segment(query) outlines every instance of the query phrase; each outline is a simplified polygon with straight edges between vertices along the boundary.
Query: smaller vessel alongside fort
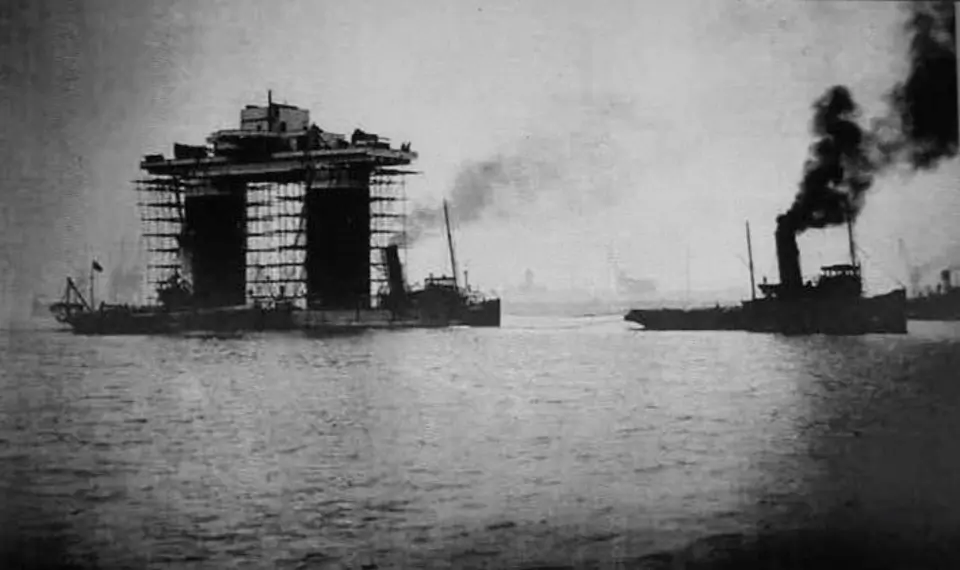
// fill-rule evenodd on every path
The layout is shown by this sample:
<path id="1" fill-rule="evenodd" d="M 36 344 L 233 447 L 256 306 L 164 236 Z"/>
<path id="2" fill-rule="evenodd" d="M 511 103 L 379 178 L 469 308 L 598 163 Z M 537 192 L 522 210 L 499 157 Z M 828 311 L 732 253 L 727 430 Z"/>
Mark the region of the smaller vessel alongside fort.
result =
<path id="1" fill-rule="evenodd" d="M 420 290 L 409 290 L 405 282 L 397 244 L 390 244 L 385 248 L 383 256 L 388 278 L 387 287 L 381 298 L 381 304 L 401 319 L 416 319 L 425 326 L 439 325 L 444 326 L 451 324 L 471 326 L 500 327 L 501 303 L 500 298 L 488 298 L 478 291 L 472 290 L 467 283 L 465 272 L 463 287 L 459 283 L 455 250 L 452 236 L 448 206 L 444 200 L 443 207 L 447 241 L 452 276 L 429 276 Z"/>
<path id="2" fill-rule="evenodd" d="M 748 224 L 747 238 L 750 263 L 752 298 L 737 307 L 719 307 L 683 310 L 676 309 L 632 310 L 623 318 L 642 325 L 646 330 L 737 330 L 795 335 L 807 334 L 857 335 L 875 333 L 903 334 L 907 332 L 907 311 L 906 292 L 900 289 L 869 298 L 863 294 L 861 267 L 856 260 L 851 227 L 848 223 L 848 234 L 850 241 L 851 263 L 823 267 L 816 282 L 803 282 L 795 233 L 782 223 L 775 232 L 780 281 L 776 284 L 759 284 L 763 298 L 756 298 L 753 272 L 752 251 Z"/>

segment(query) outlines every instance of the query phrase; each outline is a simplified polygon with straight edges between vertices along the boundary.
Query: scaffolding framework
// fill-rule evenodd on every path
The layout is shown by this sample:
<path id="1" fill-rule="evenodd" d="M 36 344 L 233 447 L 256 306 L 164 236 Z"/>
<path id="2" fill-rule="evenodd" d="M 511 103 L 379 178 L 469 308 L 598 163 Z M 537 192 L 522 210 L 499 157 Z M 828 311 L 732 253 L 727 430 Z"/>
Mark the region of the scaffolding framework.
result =
<path id="1" fill-rule="evenodd" d="M 147 264 L 144 278 L 142 295 L 149 304 L 157 303 L 156 287 L 178 272 L 189 280 L 189 263 L 185 263 L 179 240 L 184 224 L 184 197 L 186 183 L 178 177 L 168 176 L 158 176 L 135 181 L 140 196 L 138 202 L 143 230 L 141 236 L 143 246 L 147 253 Z"/>
<path id="2" fill-rule="evenodd" d="M 307 248 L 307 194 L 341 186 L 337 182 L 318 181 L 318 172 L 343 169 L 357 162 L 333 160 L 306 161 L 295 171 L 275 175 L 229 176 L 230 180 L 242 183 L 245 203 L 245 263 L 246 303 L 268 304 L 282 299 L 302 308 L 307 305 L 308 285 L 306 262 Z M 178 173 L 157 175 L 136 181 L 143 228 L 142 239 L 149 258 L 144 283 L 147 303 L 157 303 L 157 287 L 177 274 L 192 283 L 190 251 L 181 241 L 185 227 L 186 197 L 215 193 L 217 175 L 191 168 Z M 369 250 L 370 302 L 375 307 L 387 282 L 382 250 L 392 243 L 405 244 L 406 177 L 416 172 L 373 164 L 369 176 L 370 243 Z"/>
<path id="3" fill-rule="evenodd" d="M 392 243 L 396 243 L 405 250 L 406 235 L 405 218 L 406 186 L 406 175 L 413 174 L 409 171 L 393 169 L 378 169 L 372 173 L 370 181 L 371 224 L 370 264 L 371 270 L 371 298 L 375 304 L 379 303 L 380 293 L 384 292 L 388 283 L 387 269 L 383 260 L 383 250 Z"/>
<path id="4" fill-rule="evenodd" d="M 247 185 L 247 286 L 249 294 L 248 301 L 262 303 L 283 298 L 301 306 L 307 297 L 305 266 L 305 203 L 306 183 L 285 183 L 264 182 Z"/>

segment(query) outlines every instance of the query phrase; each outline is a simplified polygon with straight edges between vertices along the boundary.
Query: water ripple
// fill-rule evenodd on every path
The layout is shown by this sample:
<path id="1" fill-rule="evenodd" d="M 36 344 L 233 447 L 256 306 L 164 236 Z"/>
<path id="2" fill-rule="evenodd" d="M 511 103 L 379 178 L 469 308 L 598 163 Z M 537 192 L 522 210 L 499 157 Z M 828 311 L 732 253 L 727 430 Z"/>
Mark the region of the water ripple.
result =
<path id="1" fill-rule="evenodd" d="M 97 339 L 35 331 L 5 332 L 0 347 L 0 501 L 20 532 L 60 537 L 56 547 L 75 560 L 97 560 L 101 567 L 377 567 L 547 567 L 592 566 L 654 567 L 678 556 L 663 551 L 711 534 L 710 551 L 745 548 L 745 531 L 814 522 L 823 525 L 893 525 L 903 529 L 960 526 L 960 467 L 953 458 L 953 435 L 960 430 L 959 339 L 928 330 L 906 338 L 794 339 L 742 334 L 633 334 L 605 321 L 585 327 L 577 323 L 498 330 L 414 331 L 324 339 L 252 334 L 242 339 Z"/>

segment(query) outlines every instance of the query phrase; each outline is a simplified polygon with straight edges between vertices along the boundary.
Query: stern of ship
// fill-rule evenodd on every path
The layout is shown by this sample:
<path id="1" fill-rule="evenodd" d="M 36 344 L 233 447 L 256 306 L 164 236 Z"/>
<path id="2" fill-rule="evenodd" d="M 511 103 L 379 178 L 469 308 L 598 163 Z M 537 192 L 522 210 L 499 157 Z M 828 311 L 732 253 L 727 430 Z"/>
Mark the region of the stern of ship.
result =
<path id="1" fill-rule="evenodd" d="M 463 321 L 466 325 L 476 327 L 500 327 L 501 323 L 501 300 L 498 298 L 494 299 L 486 299 L 468 303 L 465 308 Z"/>

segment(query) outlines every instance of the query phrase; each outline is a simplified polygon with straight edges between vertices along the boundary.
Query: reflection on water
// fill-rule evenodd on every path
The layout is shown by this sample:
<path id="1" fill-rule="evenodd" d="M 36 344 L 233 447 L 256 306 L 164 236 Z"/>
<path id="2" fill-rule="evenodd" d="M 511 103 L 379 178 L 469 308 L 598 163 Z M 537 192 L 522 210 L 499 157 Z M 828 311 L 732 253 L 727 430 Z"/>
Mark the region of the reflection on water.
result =
<path id="1" fill-rule="evenodd" d="M 674 548 L 704 537 L 806 528 L 843 532 L 950 534 L 960 519 L 960 475 L 956 450 L 960 330 L 949 325 L 918 324 L 904 337 L 792 338 L 734 333 L 645 333 L 614 319 L 508 319 L 501 330 L 468 329 L 375 333 L 329 339 L 255 334 L 241 339 L 85 338 L 43 330 L 0 331 L 0 478 L 7 551 L 21 556 L 67 556 L 81 565 L 105 567 L 493 567 L 542 564 L 608 564 Z"/>

